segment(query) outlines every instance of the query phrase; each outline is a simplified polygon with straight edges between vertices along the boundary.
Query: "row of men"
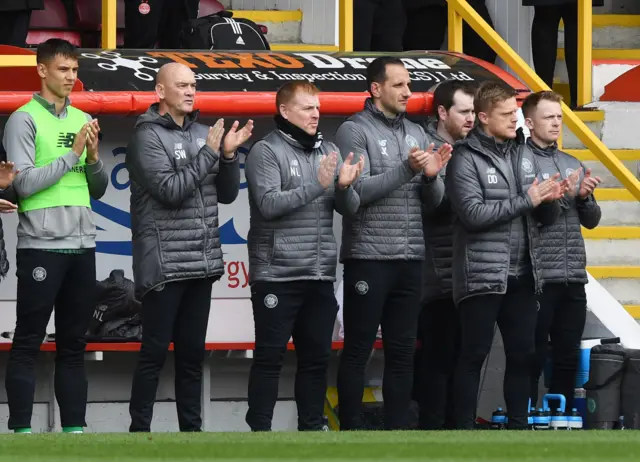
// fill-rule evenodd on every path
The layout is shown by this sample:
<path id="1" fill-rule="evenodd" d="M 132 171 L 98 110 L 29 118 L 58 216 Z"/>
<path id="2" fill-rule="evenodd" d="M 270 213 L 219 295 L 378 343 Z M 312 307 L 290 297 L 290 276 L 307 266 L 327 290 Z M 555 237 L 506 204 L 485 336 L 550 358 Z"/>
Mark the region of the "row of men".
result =
<path id="1" fill-rule="evenodd" d="M 504 389 L 511 429 L 526 427 L 529 396 L 534 396 L 549 332 L 554 346 L 553 390 L 569 397 L 586 310 L 585 250 L 579 226 L 596 227 L 601 215 L 592 193 L 599 181 L 574 158 L 556 149 L 562 122 L 560 96 L 549 92 L 531 94 L 522 105 L 531 137 L 525 142 L 516 131 L 518 105 L 515 92 L 500 82 L 485 82 L 477 90 L 457 81 L 442 82 L 434 92 L 437 122 L 424 128 L 406 118 L 411 81 L 402 61 L 384 56 L 371 63 L 366 71 L 370 96 L 363 109 L 341 125 L 332 144 L 318 132 L 320 113 L 318 89 L 307 81 L 287 83 L 276 94 L 275 129 L 253 145 L 244 163 L 250 204 L 249 263 L 256 346 L 249 381 L 247 422 L 253 431 L 270 431 L 281 365 L 288 341 L 293 336 L 298 361 L 295 390 L 299 430 L 321 430 L 332 334 L 338 306 L 334 294 L 338 251 L 333 231 L 334 209 L 344 217 L 340 259 L 344 265 L 344 346 L 338 376 L 340 429 L 359 429 L 365 366 L 381 324 L 385 357 L 384 385 L 385 429 L 402 429 L 408 426 L 419 315 L 424 364 L 418 386 L 422 428 L 474 428 L 480 370 L 491 345 L 496 321 L 503 336 L 507 358 Z M 240 128 L 236 121 L 226 133 L 221 119 L 211 128 L 197 122 L 195 77 L 187 67 L 169 63 L 158 72 L 156 90 L 159 101 L 139 118 L 125 158 L 130 177 L 134 281 L 143 312 L 143 339 L 130 397 L 131 431 L 150 431 L 158 380 L 171 340 L 175 347 L 175 393 L 180 431 L 201 430 L 200 385 L 212 286 L 224 273 L 218 218 L 218 203 L 233 203 L 239 192 L 240 170 L 237 149 L 252 136 L 253 121 Z M 78 74 L 77 50 L 67 41 L 52 39 L 39 46 L 37 56 L 42 91 L 8 118 L 3 141 L 9 162 L 0 165 L 0 189 L 15 200 L 0 203 L 4 210 L 18 209 L 16 328 L 6 374 L 11 430 L 30 432 L 35 383 L 34 364 L 54 304 L 57 347 L 55 389 L 64 431 L 83 431 L 88 387 L 83 363 L 84 335 L 95 304 L 95 228 L 89 201 L 103 196 L 108 180 L 99 156 L 98 121 L 70 105 L 69 95 Z"/>

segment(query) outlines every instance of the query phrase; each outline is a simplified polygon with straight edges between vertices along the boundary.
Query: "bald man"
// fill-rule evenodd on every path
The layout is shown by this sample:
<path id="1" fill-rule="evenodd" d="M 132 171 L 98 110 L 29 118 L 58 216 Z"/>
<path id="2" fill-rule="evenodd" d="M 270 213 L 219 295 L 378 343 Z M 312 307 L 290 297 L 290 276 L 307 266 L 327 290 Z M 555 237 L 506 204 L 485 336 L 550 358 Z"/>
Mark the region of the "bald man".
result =
<path id="1" fill-rule="evenodd" d="M 202 431 L 200 395 L 206 331 L 209 317 L 212 284 L 224 274 L 218 217 L 218 203 L 231 204 L 239 192 L 240 174 L 237 148 L 250 138 L 253 126 L 251 119 L 241 130 L 236 120 L 224 138 L 224 121 L 220 119 L 211 127 L 198 123 L 194 107 L 196 84 L 194 73 L 184 65 L 172 63 L 164 66 L 159 70 L 155 90 L 160 102 L 154 104 L 137 120 L 135 132 L 127 150 L 126 164 L 130 175 L 133 254 L 133 267 L 137 297 L 142 300 L 143 320 L 142 347 L 133 381 L 130 405 L 131 432 L 149 432 L 159 376 L 171 341 L 175 348 L 175 394 L 180 431 Z"/>

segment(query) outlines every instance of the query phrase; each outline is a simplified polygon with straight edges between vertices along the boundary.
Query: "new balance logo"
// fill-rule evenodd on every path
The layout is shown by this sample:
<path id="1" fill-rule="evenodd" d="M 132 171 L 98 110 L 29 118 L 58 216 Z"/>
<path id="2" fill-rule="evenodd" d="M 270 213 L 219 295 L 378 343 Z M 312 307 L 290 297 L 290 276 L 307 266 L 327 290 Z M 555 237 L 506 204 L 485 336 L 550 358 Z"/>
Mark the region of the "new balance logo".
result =
<path id="1" fill-rule="evenodd" d="M 76 134 L 74 133 L 69 133 L 61 132 L 58 134 L 57 147 L 59 147 L 72 148 L 75 138 Z"/>

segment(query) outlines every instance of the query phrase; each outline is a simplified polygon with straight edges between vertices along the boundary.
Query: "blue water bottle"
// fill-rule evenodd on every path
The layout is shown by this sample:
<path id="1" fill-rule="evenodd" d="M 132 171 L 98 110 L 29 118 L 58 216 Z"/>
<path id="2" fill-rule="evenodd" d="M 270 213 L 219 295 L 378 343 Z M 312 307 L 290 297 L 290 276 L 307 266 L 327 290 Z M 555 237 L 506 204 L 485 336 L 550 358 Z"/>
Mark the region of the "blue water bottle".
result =
<path id="1" fill-rule="evenodd" d="M 506 429 L 507 418 L 506 417 L 506 412 L 499 406 L 496 411 L 493 412 L 491 420 L 491 428 L 495 430 L 502 430 Z"/>
<path id="2" fill-rule="evenodd" d="M 568 430 L 579 430 L 583 429 L 583 421 L 582 417 L 576 408 L 573 408 L 571 412 L 567 415 L 568 426 Z"/>

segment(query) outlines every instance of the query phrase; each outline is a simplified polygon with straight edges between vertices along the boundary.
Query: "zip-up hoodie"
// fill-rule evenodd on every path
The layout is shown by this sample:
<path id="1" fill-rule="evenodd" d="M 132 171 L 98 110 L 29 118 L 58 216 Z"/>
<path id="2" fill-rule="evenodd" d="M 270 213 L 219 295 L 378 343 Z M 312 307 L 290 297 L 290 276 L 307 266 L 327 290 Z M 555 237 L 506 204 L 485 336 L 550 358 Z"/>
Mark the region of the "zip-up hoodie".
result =
<path id="1" fill-rule="evenodd" d="M 56 250 L 95 248 L 96 228 L 91 208 L 75 206 L 58 206 L 19 213 L 19 223 L 17 229 L 18 242 L 17 248 Z M 43 190 L 55 184 L 79 162 L 78 156 L 72 150 L 50 163 L 40 167 L 35 167 L 35 153 L 36 125 L 30 114 L 19 110 L 11 115 L 5 127 L 3 141 L 8 161 L 13 162 L 19 172 L 12 184 L 18 198 L 24 198 Z M 86 175 L 90 196 L 94 199 L 100 199 L 104 194 L 108 185 L 108 177 L 101 160 L 95 163 L 86 165 Z M 70 103 L 68 98 L 62 112 L 56 116 L 55 106 L 36 94 L 33 98 L 55 116 L 61 118 L 67 118 L 67 108 Z M 87 122 L 92 119 L 87 113 Z"/>
<path id="2" fill-rule="evenodd" d="M 161 289 L 163 284 L 169 281 L 220 277 L 225 273 L 218 221 L 218 203 L 231 204 L 239 193 L 240 175 L 237 153 L 232 160 L 223 159 L 206 144 L 209 127 L 196 122 L 198 111 L 193 112 L 186 117 L 182 127 L 178 126 L 169 114 L 159 115 L 157 103 L 137 119 L 134 135 L 127 149 L 126 163 L 131 179 L 131 208 L 133 251 L 133 268 L 137 295 L 140 299 L 151 289 Z"/>

